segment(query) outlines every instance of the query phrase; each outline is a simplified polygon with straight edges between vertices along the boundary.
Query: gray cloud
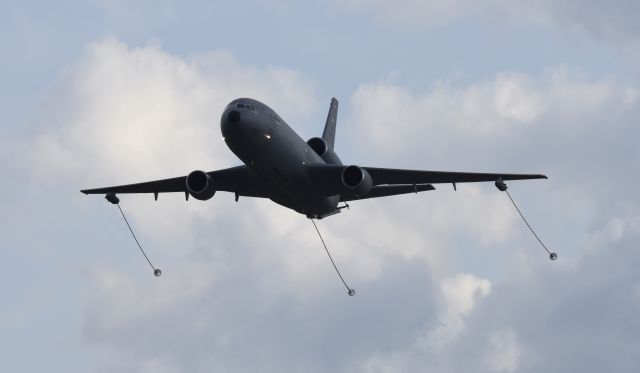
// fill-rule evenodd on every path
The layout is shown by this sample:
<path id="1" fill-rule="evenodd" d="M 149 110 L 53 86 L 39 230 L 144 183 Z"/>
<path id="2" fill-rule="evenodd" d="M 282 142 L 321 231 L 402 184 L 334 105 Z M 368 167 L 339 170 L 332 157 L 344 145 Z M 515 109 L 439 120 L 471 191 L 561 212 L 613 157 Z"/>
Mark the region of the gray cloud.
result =
<path id="1" fill-rule="evenodd" d="M 421 1 L 417 0 L 390 1 L 380 0 L 347 0 L 338 2 L 347 9 L 371 9 L 381 20 L 394 23 L 422 25 L 441 25 L 457 19 L 473 19 L 482 18 L 496 25 L 507 25 L 516 26 L 522 23 L 548 25 L 563 31 L 576 31 L 585 32 L 598 38 L 633 40 L 637 41 L 640 30 L 635 16 L 640 12 L 638 2 L 626 0 L 608 1 L 610 2 L 565 0 L 559 1 L 517 2 L 501 0 L 496 0 L 480 2 L 467 0 L 444 1 L 440 0 Z"/>
<path id="2" fill-rule="evenodd" d="M 633 170 L 639 150 L 626 139 L 638 137 L 638 97 L 636 88 L 610 79 L 592 79 L 563 68 L 553 68 L 538 76 L 504 73 L 493 79 L 462 87 L 440 86 L 423 95 L 383 82 L 362 85 L 352 96 L 353 113 L 351 136 L 357 137 L 358 153 L 373 154 L 378 160 L 400 164 L 410 157 L 415 163 L 436 162 L 434 168 L 468 164 L 467 169 L 486 169 L 486 165 L 521 171 L 538 167 L 552 176 L 550 180 L 539 185 L 510 183 L 517 200 L 524 189 L 541 196 L 524 198 L 529 211 L 547 228 L 547 237 L 573 236 L 577 241 L 565 241 L 560 246 L 561 260 L 553 265 L 537 259 L 543 254 L 536 251 L 500 251 L 510 257 L 503 264 L 507 270 L 491 281 L 491 293 L 479 298 L 468 317 L 462 315 L 460 331 L 437 348 L 428 342 L 436 329 L 427 327 L 410 348 L 402 348 L 388 354 L 375 354 L 361 363 L 359 371 L 421 371 L 428 369 L 445 372 L 472 371 L 501 372 L 599 370 L 611 368 L 632 372 L 636 367 L 629 346 L 637 346 L 637 337 L 624 331 L 636 324 L 638 275 L 631 269 L 638 258 L 635 248 L 638 232 L 639 202 L 633 187 L 639 180 Z M 497 239 L 498 245 L 514 241 L 519 248 L 531 239 L 522 236 Z M 503 227 L 512 234 L 524 227 L 503 221 Z M 449 214 L 445 209 L 437 212 L 441 219 Z M 462 217 L 459 224 L 472 225 Z M 476 212 L 472 216 L 477 220 L 482 213 Z M 611 180 L 621 181 L 613 186 Z M 418 161 L 412 154 L 420 154 Z"/>
<path id="3" fill-rule="evenodd" d="M 74 238 L 53 239 L 41 250 L 63 256 L 80 255 L 66 267 L 83 287 L 71 296 L 82 312 L 76 340 L 91 357 L 91 370 L 104 371 L 399 371 L 479 371 L 600 370 L 595 362 L 581 365 L 582 357 L 601 347 L 608 353 L 597 357 L 624 372 L 638 367 L 624 354 L 638 342 L 633 334 L 638 304 L 638 276 L 633 272 L 640 211 L 634 191 L 638 176 L 618 171 L 634 169 L 637 159 L 638 89 L 610 79 L 590 78 L 565 68 L 554 68 L 537 75 L 506 73 L 462 87 L 438 86 L 428 92 L 415 93 L 383 82 L 363 84 L 343 107 L 339 134 L 350 140 L 352 161 L 387 166 L 472 170 L 547 171 L 553 178 L 547 182 L 512 184 L 513 191 L 550 240 L 560 247 L 560 260 L 552 265 L 535 245 L 503 195 L 488 186 L 461 186 L 455 194 L 447 185 L 425 194 L 354 203 L 350 212 L 322 221 L 320 227 L 347 279 L 359 294 L 350 299 L 336 278 L 311 225 L 303 217 L 263 200 L 241 199 L 237 206 L 230 195 L 222 193 L 207 203 L 184 202 L 182 196 L 161 196 L 159 203 L 141 196 L 122 199 L 142 240 L 166 273 L 158 280 L 145 269 L 115 211 L 100 198 L 80 197 L 77 188 L 89 186 L 173 176 L 201 167 L 216 168 L 237 163 L 219 139 L 218 117 L 224 103 L 237 96 L 253 96 L 271 105 L 288 119 L 307 121 L 315 103 L 312 80 L 292 70 L 244 66 L 226 52 L 186 59 L 169 54 L 156 46 L 133 49 L 113 39 L 92 44 L 83 58 L 66 71 L 42 114 L 42 124 L 30 144 L 29 168 L 15 171 L 37 190 L 44 188 L 59 198 L 33 197 L 44 212 L 32 222 L 40 227 L 49 224 Z M 54 219 L 62 208 L 70 209 L 63 219 Z M 323 118 L 314 118 L 320 131 Z"/>
<path id="4" fill-rule="evenodd" d="M 633 331 L 638 329 L 640 320 L 637 316 L 640 306 L 638 291 L 640 278 L 634 269 L 638 263 L 637 246 L 639 230 L 638 215 L 616 219 L 591 235 L 579 261 L 551 266 L 537 264 L 531 261 L 515 263 L 509 274 L 508 280 L 496 283 L 491 290 L 491 294 L 480 299 L 473 311 L 465 321 L 465 327 L 458 336 L 436 354 L 425 345 L 418 343 L 411 349 L 406 349 L 389 356 L 372 358 L 364 364 L 365 371 L 420 371 L 426 369 L 435 369 L 442 372 L 476 371 L 483 372 L 522 372 L 535 371 L 564 372 L 573 370 L 596 371 L 607 369 L 618 371 L 635 371 L 639 366 L 635 354 L 639 340 Z"/>
<path id="5" fill-rule="evenodd" d="M 353 142 L 359 152 L 376 156 L 378 161 L 397 164 L 405 157 L 413 158 L 413 167 L 448 168 L 462 169 L 469 167 L 486 170 L 496 167 L 516 171 L 543 170 L 551 176 L 551 183 L 543 184 L 548 187 L 555 181 L 567 182 L 567 186 L 606 198 L 606 184 L 611 180 L 630 179 L 637 180 L 635 174 L 626 172 L 626 167 L 610 167 L 611 164 L 627 164 L 638 157 L 638 149 L 624 140 L 638 134 L 636 122 L 640 100 L 638 88 L 610 79 L 594 79 L 563 67 L 549 69 L 536 76 L 517 73 L 501 73 L 494 79 L 459 87 L 443 84 L 425 94 L 415 94 L 401 87 L 382 82 L 361 85 L 351 99 L 354 110 L 350 136 L 366 136 L 368 140 Z M 420 154 L 420 158 L 410 157 L 411 154 Z M 624 196 L 635 200 L 633 195 Z"/>

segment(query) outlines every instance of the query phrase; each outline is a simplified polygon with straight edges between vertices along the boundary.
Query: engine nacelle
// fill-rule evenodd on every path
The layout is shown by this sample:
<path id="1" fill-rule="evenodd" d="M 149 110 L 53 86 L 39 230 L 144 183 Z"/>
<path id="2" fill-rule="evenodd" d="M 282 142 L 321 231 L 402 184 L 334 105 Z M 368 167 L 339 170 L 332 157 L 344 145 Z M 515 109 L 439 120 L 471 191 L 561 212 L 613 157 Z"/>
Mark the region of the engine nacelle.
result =
<path id="1" fill-rule="evenodd" d="M 189 194 L 195 198 L 199 200 L 207 200 L 213 197 L 216 192 L 214 188 L 213 181 L 209 175 L 203 171 L 197 170 L 192 172 L 187 176 L 186 181 L 186 188 Z"/>
<path id="2" fill-rule="evenodd" d="M 328 164 L 341 164 L 340 160 L 333 150 L 326 142 L 323 138 L 315 137 L 308 140 L 307 143 L 314 151 L 317 154 Z"/>
<path id="3" fill-rule="evenodd" d="M 344 168 L 342 172 L 341 179 L 344 187 L 350 192 L 357 196 L 361 196 L 367 194 L 371 190 L 373 186 L 373 182 L 371 177 L 368 172 L 360 167 L 353 165 Z"/>

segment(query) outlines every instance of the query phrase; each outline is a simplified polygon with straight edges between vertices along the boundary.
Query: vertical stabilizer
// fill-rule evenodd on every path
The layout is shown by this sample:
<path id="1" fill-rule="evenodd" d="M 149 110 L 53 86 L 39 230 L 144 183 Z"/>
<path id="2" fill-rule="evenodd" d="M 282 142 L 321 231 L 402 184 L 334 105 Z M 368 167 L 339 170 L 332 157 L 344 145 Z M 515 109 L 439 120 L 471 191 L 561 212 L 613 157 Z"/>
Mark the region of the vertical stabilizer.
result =
<path id="1" fill-rule="evenodd" d="M 338 105 L 338 101 L 336 98 L 332 98 L 329 111 L 326 122 L 322 137 L 329 146 L 333 149 L 335 140 L 336 124 Z"/>

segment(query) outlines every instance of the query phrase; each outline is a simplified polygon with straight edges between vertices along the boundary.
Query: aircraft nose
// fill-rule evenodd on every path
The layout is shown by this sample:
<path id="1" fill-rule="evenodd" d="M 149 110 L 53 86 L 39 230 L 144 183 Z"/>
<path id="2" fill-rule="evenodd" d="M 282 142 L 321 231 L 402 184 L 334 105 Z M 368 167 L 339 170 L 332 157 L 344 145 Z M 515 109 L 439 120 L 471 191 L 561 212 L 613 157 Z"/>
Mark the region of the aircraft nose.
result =
<path id="1" fill-rule="evenodd" d="M 242 131 L 241 124 L 242 115 L 239 111 L 234 108 L 224 112 L 221 118 L 221 127 L 222 133 L 224 138 L 228 138 L 232 137 L 240 131 Z"/>
<path id="2" fill-rule="evenodd" d="M 241 115 L 239 111 L 235 110 L 231 110 L 227 115 L 227 119 L 232 123 L 236 123 L 240 121 Z"/>

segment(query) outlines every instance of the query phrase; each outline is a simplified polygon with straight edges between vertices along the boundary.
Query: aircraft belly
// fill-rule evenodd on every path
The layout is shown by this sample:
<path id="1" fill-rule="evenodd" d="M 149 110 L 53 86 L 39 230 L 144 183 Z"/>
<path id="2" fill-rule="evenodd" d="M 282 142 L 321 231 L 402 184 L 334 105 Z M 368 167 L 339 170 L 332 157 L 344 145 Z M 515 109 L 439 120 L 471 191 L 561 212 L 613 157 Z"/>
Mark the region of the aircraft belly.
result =
<path id="1" fill-rule="evenodd" d="M 290 138 L 283 136 L 279 139 L 274 137 L 270 141 L 261 143 L 255 150 L 259 155 L 254 162 L 255 171 L 264 178 L 279 193 L 271 198 L 275 202 L 303 214 L 325 214 L 335 210 L 339 199 L 338 195 L 334 198 L 324 196 L 316 190 L 307 175 L 306 168 L 307 157 L 306 150 L 306 143 L 294 141 Z"/>
<path id="2" fill-rule="evenodd" d="M 225 128 L 225 140 L 230 149 L 249 167 L 253 169 L 270 187 L 270 199 L 279 204 L 303 214 L 320 215 L 335 211 L 339 200 L 339 196 L 327 197 L 319 192 L 309 178 L 306 169 L 308 163 L 325 163 L 284 121 L 272 122 L 267 117 L 260 121 L 253 121 L 241 126 L 229 126 Z"/>

